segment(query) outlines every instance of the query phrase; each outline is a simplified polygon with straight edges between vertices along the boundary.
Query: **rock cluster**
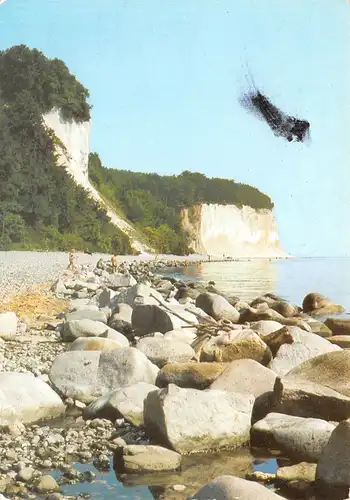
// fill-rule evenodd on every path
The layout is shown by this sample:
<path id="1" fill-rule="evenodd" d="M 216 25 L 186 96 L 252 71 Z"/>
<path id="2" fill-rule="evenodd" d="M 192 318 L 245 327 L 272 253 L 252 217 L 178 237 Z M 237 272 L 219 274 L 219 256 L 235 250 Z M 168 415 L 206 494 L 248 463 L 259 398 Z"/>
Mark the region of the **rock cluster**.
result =
<path id="1" fill-rule="evenodd" d="M 108 262 L 99 261 L 97 267 L 83 266 L 74 272 L 65 272 L 52 286 L 52 293 L 71 301 L 69 310 L 50 320 L 41 333 L 30 331 L 21 336 L 21 320 L 13 313 L 0 314 L 0 430 L 2 445 L 0 449 L 0 493 L 15 498 L 63 498 L 59 490 L 63 484 L 95 480 L 92 472 L 79 472 L 71 464 L 75 462 L 93 462 L 98 469 L 109 470 L 113 456 L 113 467 L 121 480 L 141 474 L 181 470 L 190 454 L 222 452 L 247 446 L 278 452 L 289 462 L 274 474 L 249 473 L 246 478 L 223 475 L 187 485 L 175 484 L 172 491 L 176 497 L 209 500 L 243 498 L 278 499 L 278 490 L 290 489 L 320 498 L 345 499 L 350 487 L 349 461 L 350 411 L 350 351 L 343 349 L 350 331 L 350 320 L 330 318 L 324 323 L 314 318 L 340 312 L 342 308 L 320 294 L 308 294 L 301 308 L 269 293 L 248 304 L 220 293 L 213 285 L 188 284 L 156 275 L 161 264 L 146 262 L 121 263 L 117 273 L 112 273 Z M 275 491 L 256 483 L 274 482 Z M 56 479 L 50 473 L 54 468 L 62 472 Z"/>

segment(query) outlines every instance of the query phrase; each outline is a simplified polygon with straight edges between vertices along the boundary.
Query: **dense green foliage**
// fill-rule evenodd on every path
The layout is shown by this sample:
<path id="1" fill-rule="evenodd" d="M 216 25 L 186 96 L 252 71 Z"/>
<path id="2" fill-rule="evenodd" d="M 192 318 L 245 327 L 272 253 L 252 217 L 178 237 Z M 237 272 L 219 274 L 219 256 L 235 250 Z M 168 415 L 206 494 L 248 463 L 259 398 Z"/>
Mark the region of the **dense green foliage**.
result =
<path id="1" fill-rule="evenodd" d="M 166 253 L 184 253 L 188 251 L 187 237 L 181 228 L 180 219 L 181 209 L 192 207 L 197 204 L 204 203 L 233 204 L 239 207 L 247 205 L 257 209 L 273 209 L 273 204 L 270 198 L 255 188 L 248 185 L 237 183 L 232 180 L 216 178 L 208 178 L 203 174 L 186 171 L 177 176 L 162 176 L 157 174 L 139 173 L 122 170 L 110 169 L 103 167 L 97 153 L 91 153 L 89 160 L 89 172 L 90 180 L 101 193 L 108 199 L 113 201 L 126 217 L 142 230 L 158 251 Z"/>
<path id="2" fill-rule="evenodd" d="M 84 120 L 89 118 L 88 92 L 70 73 L 62 61 L 48 59 L 40 52 L 20 45 L 0 53 L 0 249 L 32 249 L 66 250 L 71 247 L 79 250 L 100 251 L 126 253 L 130 251 L 129 240 L 110 223 L 105 211 L 88 198 L 82 189 L 76 186 L 63 169 L 56 166 L 55 145 L 57 139 L 43 124 L 42 115 L 54 107 L 60 107 L 66 119 Z"/>

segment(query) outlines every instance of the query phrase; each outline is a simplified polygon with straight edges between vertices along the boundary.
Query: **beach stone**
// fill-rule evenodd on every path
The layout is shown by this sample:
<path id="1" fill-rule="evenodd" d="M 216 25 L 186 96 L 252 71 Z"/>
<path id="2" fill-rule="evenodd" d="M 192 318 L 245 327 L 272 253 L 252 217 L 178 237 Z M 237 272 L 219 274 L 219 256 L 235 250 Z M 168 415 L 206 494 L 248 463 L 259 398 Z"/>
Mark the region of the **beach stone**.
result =
<path id="1" fill-rule="evenodd" d="M 324 323 L 315 319 L 316 318 L 308 317 L 303 317 L 303 320 L 310 326 L 312 333 L 320 335 L 321 337 L 329 339 L 331 337 L 332 333 L 331 329 Z"/>
<path id="2" fill-rule="evenodd" d="M 328 298 L 320 294 L 316 293 L 310 293 L 304 297 L 302 305 L 303 311 L 311 315 L 316 315 L 320 316 L 330 314 L 336 314 L 344 312 L 344 308 L 340 305 L 333 302 Z"/>
<path id="3" fill-rule="evenodd" d="M 318 335 L 307 332 L 297 327 L 287 327 L 294 340 L 293 344 L 283 344 L 278 351 L 270 366 L 270 367 L 277 375 L 282 376 L 286 375 L 291 370 L 305 361 L 321 354 L 329 353 L 333 351 L 338 351 L 341 349 L 337 346 L 333 345 L 325 339 Z"/>
<path id="4" fill-rule="evenodd" d="M 299 308 L 295 305 L 283 300 L 277 300 L 269 304 L 269 307 L 277 312 L 286 318 L 289 318 L 294 316 L 298 314 L 299 312 Z"/>
<path id="5" fill-rule="evenodd" d="M 5 313 L 0 313 L 0 338 L 5 335 L 6 339 L 8 339 L 16 336 L 17 332 L 18 323 L 18 319 L 17 315 L 13 312 L 3 312 Z"/>
<path id="6" fill-rule="evenodd" d="M 234 323 L 238 322 L 240 315 L 239 313 L 223 296 L 213 293 L 206 292 L 199 295 L 196 299 L 196 306 L 215 319 L 215 320 L 226 319 Z"/>
<path id="7" fill-rule="evenodd" d="M 338 346 L 342 348 L 343 349 L 349 349 L 350 347 L 350 335 L 334 335 L 336 336 L 332 336 L 327 339 L 330 343 Z"/>
<path id="8" fill-rule="evenodd" d="M 317 418 L 329 421 L 340 421 L 350 417 L 350 398 L 325 386 L 315 383 L 296 378 L 287 378 L 281 379 L 277 378 L 274 389 L 273 398 L 271 405 L 273 411 L 306 418 Z"/>
<path id="9" fill-rule="evenodd" d="M 317 466 L 316 475 L 316 487 L 320 498 L 340 500 L 347 499 L 350 487 L 350 421 L 349 419 L 339 423 L 333 432 L 327 444 L 324 449 Z"/>
<path id="10" fill-rule="evenodd" d="M 93 297 L 92 302 L 97 304 L 98 308 L 102 308 L 106 307 L 112 310 L 115 307 L 116 303 L 117 292 L 114 291 L 108 288 L 105 288 Z"/>
<path id="11" fill-rule="evenodd" d="M 98 283 L 87 282 L 80 280 L 75 280 L 72 288 L 77 291 L 85 290 L 85 289 L 89 292 L 95 292 L 99 289 L 101 285 Z"/>
<path id="12" fill-rule="evenodd" d="M 158 373 L 156 381 L 156 386 L 163 388 L 170 384 L 174 384 L 183 388 L 204 389 L 208 388 L 213 381 L 224 371 L 227 366 L 227 363 L 206 363 L 192 362 L 190 363 L 170 363 L 164 366 Z"/>
<path id="13" fill-rule="evenodd" d="M 303 483 L 304 483 L 306 487 L 311 483 L 315 483 L 317 465 L 315 463 L 301 462 L 291 466 L 280 467 L 276 473 L 276 479 L 278 483 L 283 484 L 290 483 L 294 483 L 294 489 L 297 486 L 299 491 L 301 490 Z M 299 483 L 297 485 L 295 483 Z"/>
<path id="14" fill-rule="evenodd" d="M 60 417 L 65 413 L 65 407 L 61 399 L 51 388 L 48 384 L 28 373 L 2 372 L 0 375 L 0 427 L 20 422 L 24 424 L 30 424 L 44 420 L 48 420 Z"/>
<path id="15" fill-rule="evenodd" d="M 162 471 L 169 471 L 178 469 L 181 464 L 181 455 L 176 452 L 159 446 L 147 445 L 126 445 L 122 450 L 123 471 L 126 473 L 142 473 Z"/>
<path id="16" fill-rule="evenodd" d="M 132 317 L 132 326 L 137 336 L 143 336 L 147 334 L 158 332 L 165 333 L 172 330 L 180 328 L 191 323 L 195 325 L 199 323 L 196 316 L 188 312 L 181 306 L 177 306 L 169 305 L 171 311 L 157 305 L 136 305 L 133 310 Z M 170 311 L 174 312 L 187 320 L 186 322 L 182 320 Z"/>
<path id="17" fill-rule="evenodd" d="M 164 338 L 167 339 L 176 341 L 180 342 L 184 342 L 190 344 L 196 339 L 196 334 L 190 331 L 181 329 L 176 329 L 178 330 L 172 330 L 164 334 Z"/>
<path id="18" fill-rule="evenodd" d="M 325 325 L 331 330 L 333 336 L 334 335 L 350 335 L 350 319 L 344 318 L 329 318 L 325 321 Z"/>
<path id="19" fill-rule="evenodd" d="M 95 337 L 91 337 L 87 338 L 81 337 L 75 340 L 70 347 L 70 351 L 103 351 L 115 349 L 122 347 L 128 347 L 129 343 L 125 337 L 126 342 L 120 342 L 117 340 L 107 338 Z M 122 334 L 119 335 L 122 336 Z"/>
<path id="20" fill-rule="evenodd" d="M 243 329 L 239 330 L 231 330 L 211 339 L 212 340 L 203 346 L 200 358 L 201 361 L 229 362 L 240 359 L 252 359 L 265 365 L 269 364 L 272 358 L 271 352 L 268 346 L 263 341 L 258 334 L 251 330 L 247 329 Z"/>
<path id="21" fill-rule="evenodd" d="M 261 320 L 254 322 L 250 323 L 250 328 L 254 331 L 256 331 L 263 339 L 263 336 L 274 332 L 281 329 L 283 325 L 280 323 L 276 321 L 268 320 Z"/>
<path id="22" fill-rule="evenodd" d="M 30 482 L 33 477 L 34 472 L 34 468 L 32 467 L 25 467 L 21 469 L 20 469 L 17 475 L 17 479 L 20 481 L 27 483 Z"/>
<path id="23" fill-rule="evenodd" d="M 97 385 L 97 375 L 101 353 L 98 351 L 68 351 L 57 356 L 54 360 L 49 374 L 50 382 L 57 391 L 65 397 L 69 398 L 77 399 L 85 403 L 89 403 L 101 395 L 98 390 Z"/>
<path id="24" fill-rule="evenodd" d="M 165 338 L 161 335 L 159 336 L 143 338 L 138 341 L 136 346 L 138 350 L 144 353 L 151 362 L 161 368 L 168 363 L 177 362 L 188 362 L 195 356 L 195 352 L 188 343 L 180 342 Z"/>
<path id="25" fill-rule="evenodd" d="M 282 345 L 287 344 L 294 344 L 294 339 L 287 326 L 283 326 L 282 328 L 274 332 L 261 336 L 263 340 L 270 349 L 273 357 L 275 357 L 278 351 Z"/>
<path id="26" fill-rule="evenodd" d="M 144 400 L 148 393 L 159 388 L 154 385 L 143 382 L 138 382 L 138 383 L 118 389 L 112 391 L 100 397 L 93 402 L 84 410 L 83 415 L 85 419 L 91 419 L 100 418 L 109 419 L 114 422 L 117 418 L 122 418 L 136 426 L 143 425 L 143 410 Z"/>
<path id="27" fill-rule="evenodd" d="M 271 370 L 263 366 L 259 363 L 251 359 L 243 359 L 233 361 L 227 365 L 227 367 L 217 377 L 210 387 L 211 390 L 231 391 L 234 392 L 249 393 L 257 397 L 268 392 L 272 392 L 276 378 L 276 374 Z"/>
<path id="28" fill-rule="evenodd" d="M 250 421 L 255 397 L 249 394 L 230 393 L 222 391 L 201 391 L 194 389 L 184 389 L 171 384 L 165 388 L 149 393 L 144 402 L 144 420 L 146 431 L 153 438 L 182 454 L 226 448 L 233 448 L 249 442 Z"/>
<path id="29" fill-rule="evenodd" d="M 53 491 L 58 491 L 59 487 L 55 479 L 50 475 L 44 475 L 39 478 L 39 479 L 35 486 L 35 490 L 39 493 L 43 493 Z"/>
<path id="30" fill-rule="evenodd" d="M 164 298 L 158 291 L 151 287 L 145 284 L 141 283 L 137 283 L 129 288 L 122 290 L 118 296 L 117 301 L 119 303 L 125 303 L 132 307 L 138 304 L 151 305 L 158 305 L 164 302 Z"/>
<path id="31" fill-rule="evenodd" d="M 105 333 L 108 329 L 107 325 L 101 322 L 88 319 L 81 319 L 79 320 L 66 321 L 63 325 L 61 333 L 62 340 L 66 342 L 71 342 L 75 340 L 80 337 L 98 337 Z"/>
<path id="32" fill-rule="evenodd" d="M 129 333 L 132 327 L 131 325 L 132 321 L 132 313 L 133 309 L 129 304 L 119 303 L 113 308 L 111 317 L 109 319 L 108 323 L 110 327 L 118 331 L 124 332 L 125 331 Z"/>
<path id="33" fill-rule="evenodd" d="M 251 430 L 251 444 L 256 447 L 278 450 L 290 458 L 298 461 L 317 462 L 320 458 L 324 448 L 328 441 L 336 425 L 316 418 L 304 418 L 278 413 L 269 413 L 265 418 L 255 423 Z"/>
<path id="34" fill-rule="evenodd" d="M 140 382 L 154 384 L 158 373 L 158 368 L 150 362 L 144 354 L 134 348 L 122 348 L 106 351 L 68 351 L 56 357 L 51 368 L 49 376 L 51 382 L 58 392 L 66 397 L 76 399 L 84 403 L 90 403 L 98 397 L 118 388 L 128 386 Z"/>
<path id="35" fill-rule="evenodd" d="M 131 287 L 137 285 L 137 281 L 136 280 L 131 274 L 127 273 L 123 274 L 119 273 L 116 273 L 112 274 L 107 274 L 109 275 L 103 277 L 103 283 L 109 288 L 113 290 L 117 290 L 120 288 L 127 287 Z"/>
<path id="36" fill-rule="evenodd" d="M 225 476 L 220 476 L 205 485 L 193 495 L 189 497 L 189 500 L 259 500 L 281 500 L 282 497 L 260 484 L 237 477 L 227 475 Z"/>
<path id="37" fill-rule="evenodd" d="M 294 379 L 317 383 L 334 390 L 350 398 L 350 379 L 348 374 L 350 373 L 350 351 L 339 349 L 337 351 L 331 352 L 314 357 L 300 364 L 292 370 L 287 373 L 285 379 Z"/>
<path id="38" fill-rule="evenodd" d="M 263 320 L 267 320 L 279 322 L 283 322 L 284 318 L 281 314 L 274 310 L 269 307 L 267 303 L 258 304 L 256 308 L 250 307 L 241 310 L 239 322 L 244 323 L 249 322 L 247 323 L 257 322 Z"/>
<path id="39" fill-rule="evenodd" d="M 107 317 L 105 313 L 97 309 L 93 308 L 91 306 L 87 307 L 81 308 L 67 314 L 66 317 L 66 322 L 71 322 L 74 320 L 90 320 L 107 324 Z"/>

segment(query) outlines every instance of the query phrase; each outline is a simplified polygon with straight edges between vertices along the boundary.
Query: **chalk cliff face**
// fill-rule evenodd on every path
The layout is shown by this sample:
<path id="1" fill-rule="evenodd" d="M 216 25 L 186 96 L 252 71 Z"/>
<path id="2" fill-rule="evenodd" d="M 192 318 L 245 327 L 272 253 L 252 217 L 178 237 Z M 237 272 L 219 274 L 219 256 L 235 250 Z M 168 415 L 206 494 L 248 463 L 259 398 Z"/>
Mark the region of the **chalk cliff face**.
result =
<path id="1" fill-rule="evenodd" d="M 278 235 L 277 223 L 273 214 L 270 210 L 256 210 L 245 205 L 241 209 L 233 205 L 203 204 L 182 211 L 182 224 L 191 236 L 191 246 L 196 253 L 207 254 L 214 256 L 249 257 L 286 257 L 287 255 L 281 247 Z"/>
<path id="2" fill-rule="evenodd" d="M 127 222 L 112 210 L 101 197 L 97 190 L 92 186 L 89 180 L 88 173 L 89 141 L 91 123 L 87 122 L 65 121 L 57 108 L 48 113 L 43 116 L 45 125 L 52 130 L 63 146 L 58 145 L 56 151 L 59 156 L 57 161 L 58 165 L 63 167 L 73 178 L 75 182 L 86 190 L 90 197 L 105 208 L 113 224 L 130 237 L 130 244 L 136 250 L 142 253 L 150 249 L 141 242 L 134 228 Z"/>

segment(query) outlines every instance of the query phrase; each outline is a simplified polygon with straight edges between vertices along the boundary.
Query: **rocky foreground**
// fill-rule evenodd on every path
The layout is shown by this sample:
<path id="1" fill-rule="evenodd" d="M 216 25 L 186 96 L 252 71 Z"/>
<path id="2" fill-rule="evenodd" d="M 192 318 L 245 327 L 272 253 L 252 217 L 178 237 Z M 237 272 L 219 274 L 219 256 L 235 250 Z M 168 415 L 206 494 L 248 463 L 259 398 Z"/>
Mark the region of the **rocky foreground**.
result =
<path id="1" fill-rule="evenodd" d="M 307 294 L 301 308 L 268 293 L 248 304 L 235 297 L 223 296 L 212 282 L 206 287 L 163 278 L 155 273 L 165 264 L 153 262 L 122 262 L 117 273 L 112 274 L 109 263 L 99 261 L 97 265 L 82 265 L 74 272 L 65 270 L 53 284 L 47 296 L 62 300 L 62 312 L 31 321 L 12 311 L 0 313 L 0 498 L 45 498 L 49 500 L 68 498 L 60 493 L 62 485 L 95 480 L 93 471 L 79 472 L 72 463 L 92 463 L 100 470 L 109 470 L 112 462 L 118 478 L 127 484 L 164 485 L 155 498 L 210 500 L 266 500 L 282 498 L 278 493 L 311 499 L 347 499 L 350 486 L 350 320 L 334 317 L 322 322 L 316 319 L 342 312 L 342 307 L 315 293 Z M 245 466 L 251 450 L 269 450 L 282 457 L 276 474 L 255 473 Z M 231 475 L 216 474 L 215 452 L 225 453 L 236 450 L 227 460 Z M 62 471 L 57 479 L 51 473 L 54 469 Z M 275 488 L 266 488 L 263 483 L 271 483 Z M 182 470 L 182 482 L 176 482 Z"/>

